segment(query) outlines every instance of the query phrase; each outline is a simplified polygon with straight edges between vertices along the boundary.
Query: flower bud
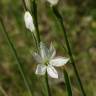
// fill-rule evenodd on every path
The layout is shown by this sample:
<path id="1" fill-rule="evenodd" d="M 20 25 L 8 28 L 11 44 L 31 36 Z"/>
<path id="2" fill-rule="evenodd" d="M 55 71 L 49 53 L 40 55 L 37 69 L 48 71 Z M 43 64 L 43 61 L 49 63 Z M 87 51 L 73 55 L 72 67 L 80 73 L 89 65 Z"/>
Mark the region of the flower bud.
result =
<path id="1" fill-rule="evenodd" d="M 46 0 L 52 5 L 56 5 L 57 4 L 59 0 Z"/>
<path id="2" fill-rule="evenodd" d="M 24 19 L 27 30 L 28 28 L 32 33 L 35 29 L 32 16 L 31 15 L 27 10 L 24 15 Z"/>

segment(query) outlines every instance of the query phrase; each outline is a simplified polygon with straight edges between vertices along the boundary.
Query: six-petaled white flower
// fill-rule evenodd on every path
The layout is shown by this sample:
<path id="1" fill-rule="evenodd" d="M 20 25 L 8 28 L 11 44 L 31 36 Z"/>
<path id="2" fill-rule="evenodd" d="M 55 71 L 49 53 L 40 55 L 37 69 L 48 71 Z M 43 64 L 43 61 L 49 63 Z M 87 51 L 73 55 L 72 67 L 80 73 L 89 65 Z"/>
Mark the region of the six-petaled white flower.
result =
<path id="1" fill-rule="evenodd" d="M 45 44 L 41 42 L 40 44 L 40 48 L 39 53 L 33 53 L 33 56 L 36 61 L 37 61 L 38 65 L 37 64 L 36 72 L 35 73 L 39 75 L 43 75 L 47 72 L 49 76 L 51 76 L 53 78 L 58 78 L 58 74 L 55 68 L 53 67 L 58 67 L 62 66 L 68 62 L 69 60 L 69 58 L 61 57 L 55 57 L 56 53 L 56 51 L 53 45 L 51 44 L 49 49 L 44 45 Z"/>
<path id="2" fill-rule="evenodd" d="M 59 0 L 46 0 L 52 5 L 56 5 L 57 4 Z"/>
<path id="3" fill-rule="evenodd" d="M 35 30 L 34 23 L 33 24 L 33 19 L 29 11 L 26 11 L 24 15 L 24 19 L 27 30 L 28 29 L 32 32 L 36 31 Z"/>

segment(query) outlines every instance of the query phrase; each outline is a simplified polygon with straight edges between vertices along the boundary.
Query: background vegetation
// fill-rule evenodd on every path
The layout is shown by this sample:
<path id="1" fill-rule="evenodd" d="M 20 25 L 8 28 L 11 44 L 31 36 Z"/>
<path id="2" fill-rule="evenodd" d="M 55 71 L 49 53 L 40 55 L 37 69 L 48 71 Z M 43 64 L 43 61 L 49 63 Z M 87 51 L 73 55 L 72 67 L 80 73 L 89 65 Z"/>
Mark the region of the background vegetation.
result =
<path id="1" fill-rule="evenodd" d="M 63 15 L 67 30 L 70 41 L 71 48 L 73 52 L 77 68 L 87 95 L 88 96 L 96 96 L 96 1 L 94 0 L 60 0 L 59 5 L 58 3 L 58 8 L 62 15 Z M 23 3 L 22 5 L 22 0 L 0 0 L 0 16 L 2 16 L 4 21 L 5 26 L 6 24 L 6 29 L 11 39 L 14 44 L 17 51 L 20 59 L 23 64 L 23 67 L 25 71 L 27 77 L 30 83 L 31 88 L 33 93 L 34 93 L 34 96 L 42 96 L 42 89 L 44 89 L 44 82 L 43 77 L 39 77 L 34 74 L 36 66 L 35 62 L 32 57 L 32 55 L 30 51 L 35 49 L 34 46 L 34 41 L 31 36 L 31 33 L 27 30 L 26 30 L 23 18 L 24 12 Z M 17 63 L 11 51 L 7 41 L 6 40 L 2 31 L 3 31 L 2 26 L 0 26 L 0 96 L 28 96 L 28 94 L 23 81 L 21 77 L 16 63 Z M 62 31 L 60 26 L 52 12 L 52 11 L 48 3 L 47 3 L 42 0 L 38 0 L 38 16 L 40 33 L 42 40 L 48 44 L 52 41 L 54 44 L 57 51 L 57 55 L 68 56 L 65 45 L 64 39 L 62 35 Z M 50 79 L 50 83 L 51 89 L 53 95 L 51 96 L 67 96 L 65 84 L 63 81 L 63 76 L 61 72 L 59 72 L 60 76 L 60 78 L 55 80 L 54 79 Z M 81 96 L 78 86 L 77 81 L 72 68 L 71 64 L 68 64 L 64 67 L 66 67 L 68 73 L 71 80 L 72 88 L 74 96 Z M 30 8 L 28 9 L 32 8 L 31 4 L 27 2 L 27 6 Z"/>

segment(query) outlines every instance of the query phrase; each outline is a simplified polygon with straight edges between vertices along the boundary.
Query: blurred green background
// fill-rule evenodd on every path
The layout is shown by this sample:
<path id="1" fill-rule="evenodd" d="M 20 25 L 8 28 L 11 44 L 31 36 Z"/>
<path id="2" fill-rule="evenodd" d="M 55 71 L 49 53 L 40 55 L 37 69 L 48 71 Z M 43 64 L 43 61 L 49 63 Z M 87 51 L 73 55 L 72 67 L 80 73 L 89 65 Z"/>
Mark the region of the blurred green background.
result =
<path id="1" fill-rule="evenodd" d="M 74 57 L 78 71 L 80 76 L 87 95 L 88 96 L 96 96 L 96 0 L 61 0 L 58 4 L 58 9 L 61 13 L 64 18 L 64 22 L 66 26 L 67 32 L 70 42 L 71 47 Z M 44 88 L 44 77 L 37 76 L 34 74 L 36 66 L 35 62 L 32 57 L 32 55 L 30 51 L 35 49 L 34 45 L 34 41 L 32 38 L 31 33 L 27 30 L 26 30 L 23 18 L 24 13 L 24 9 L 23 5 L 22 0 L 0 0 L 0 14 L 3 18 L 6 29 L 18 53 L 20 59 L 24 66 L 23 67 L 30 84 L 32 91 L 34 94 L 34 96 L 44 96 L 42 95 Z M 18 69 L 17 62 L 15 59 L 14 54 L 13 54 L 3 33 L 3 30 L 1 24 L 0 26 L 0 96 L 28 96 L 28 93 L 26 89 L 23 81 Z M 61 28 L 50 7 L 48 3 L 43 0 L 38 0 L 38 17 L 40 34 L 43 41 L 47 43 L 49 45 L 52 41 L 57 51 L 57 55 L 66 56 L 68 56 L 66 49 L 66 47 Z M 50 85 L 52 93 L 52 96 L 67 96 L 67 93 L 62 73 L 59 69 L 58 69 L 60 78 L 55 80 L 50 78 Z M 83 96 L 80 92 L 76 78 L 74 74 L 73 68 L 70 63 L 65 66 L 69 75 L 71 82 L 72 86 L 73 96 Z M 30 10 L 32 8 L 31 3 L 26 0 L 27 6 Z"/>

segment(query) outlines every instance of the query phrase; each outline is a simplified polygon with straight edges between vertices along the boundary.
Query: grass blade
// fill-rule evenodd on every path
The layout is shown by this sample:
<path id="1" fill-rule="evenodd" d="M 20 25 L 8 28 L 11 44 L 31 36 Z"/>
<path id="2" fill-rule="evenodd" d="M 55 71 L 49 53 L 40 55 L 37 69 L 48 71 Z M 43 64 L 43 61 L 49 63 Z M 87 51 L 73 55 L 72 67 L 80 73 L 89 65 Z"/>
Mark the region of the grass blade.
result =
<path id="1" fill-rule="evenodd" d="M 19 59 L 18 55 L 14 46 L 12 42 L 9 37 L 8 32 L 6 30 L 5 26 L 1 17 L 0 18 L 0 22 L 2 26 L 4 35 L 5 35 L 6 39 L 7 40 L 12 52 L 13 52 L 14 55 L 18 63 L 17 64 L 21 75 L 24 81 L 24 83 L 28 91 L 29 95 L 29 96 L 33 96 L 31 90 L 31 89 L 29 85 L 28 81 L 24 73 L 22 66 L 22 64 Z"/>
<path id="2" fill-rule="evenodd" d="M 52 8 L 53 12 L 57 18 L 61 26 L 63 31 L 64 37 L 66 44 L 69 56 L 70 56 L 71 63 L 73 67 L 74 71 L 78 81 L 78 83 L 81 89 L 82 93 L 83 96 L 86 96 L 85 90 L 84 89 L 80 78 L 76 67 L 75 62 L 73 58 L 72 52 L 70 47 L 68 37 L 66 31 L 65 25 L 64 25 L 62 16 L 61 15 L 57 9 L 56 6 L 53 6 Z"/>

